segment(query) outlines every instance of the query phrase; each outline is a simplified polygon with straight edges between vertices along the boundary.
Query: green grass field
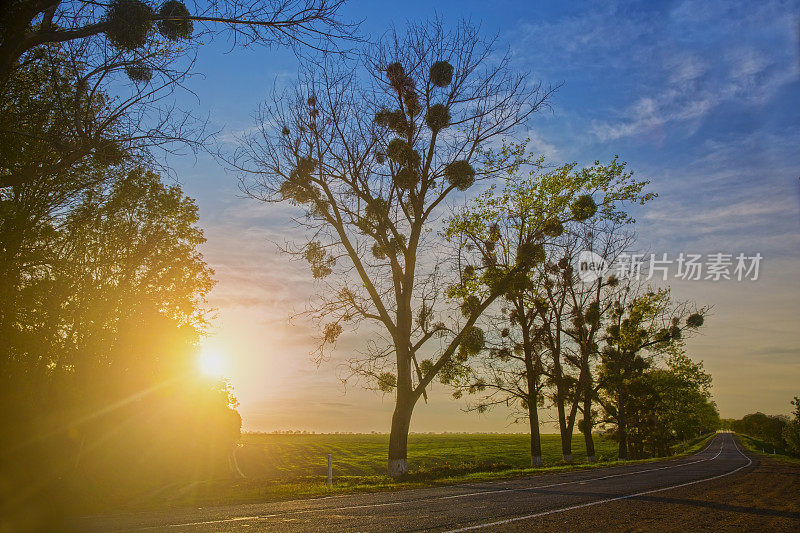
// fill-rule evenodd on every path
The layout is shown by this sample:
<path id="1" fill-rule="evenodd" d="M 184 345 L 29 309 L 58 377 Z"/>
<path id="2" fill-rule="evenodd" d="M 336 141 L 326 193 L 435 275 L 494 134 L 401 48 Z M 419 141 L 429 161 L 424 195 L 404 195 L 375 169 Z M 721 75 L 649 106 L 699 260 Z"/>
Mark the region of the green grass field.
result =
<path id="1" fill-rule="evenodd" d="M 478 481 L 613 465 L 617 462 L 616 442 L 598 435 L 594 440 L 599 461 L 595 466 L 587 464 L 582 434 L 573 438 L 573 453 L 575 464 L 567 465 L 562 462 L 559 435 L 542 435 L 544 468 L 533 469 L 529 467 L 529 436 L 522 434 L 456 434 L 410 435 L 409 440 L 409 457 L 410 475 L 403 481 L 393 481 L 385 473 L 388 435 L 370 434 L 345 435 L 325 434 L 265 434 L 251 433 L 243 435 L 237 455 L 239 465 L 246 477 L 242 479 L 201 480 L 181 487 L 174 486 L 114 503 L 113 509 L 166 508 L 176 506 L 221 505 L 314 497 L 357 492 L 397 490 L 444 484 Z M 714 436 L 709 434 L 674 448 L 673 453 L 687 454 L 697 451 Z M 334 456 L 333 487 L 326 487 L 326 469 L 328 452 Z M 106 511 L 107 506 L 86 507 L 86 513 Z"/>
<path id="2" fill-rule="evenodd" d="M 372 434 L 339 435 L 331 434 L 270 434 L 252 433 L 243 435 L 242 446 L 237 452 L 240 467 L 246 476 L 272 480 L 292 480 L 326 475 L 326 454 L 333 454 L 335 476 L 375 476 L 385 474 L 388 434 Z M 526 468 L 530 466 L 529 436 L 522 434 L 418 434 L 409 436 L 409 466 L 412 475 L 462 473 Z M 559 435 L 542 435 L 543 460 L 547 467 L 562 464 Z M 597 436 L 595 442 L 598 459 L 602 461 L 617 460 L 616 442 Z M 583 435 L 574 435 L 572 448 L 575 462 L 586 462 L 586 456 Z"/>

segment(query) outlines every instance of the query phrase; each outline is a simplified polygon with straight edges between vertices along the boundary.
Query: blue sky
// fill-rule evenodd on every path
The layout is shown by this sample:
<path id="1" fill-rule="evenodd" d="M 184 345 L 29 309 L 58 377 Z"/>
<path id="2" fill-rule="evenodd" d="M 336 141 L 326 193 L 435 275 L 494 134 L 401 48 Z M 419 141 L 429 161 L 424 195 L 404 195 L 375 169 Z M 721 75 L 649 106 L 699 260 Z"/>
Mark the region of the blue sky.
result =
<path id="1" fill-rule="evenodd" d="M 648 179 L 659 197 L 636 214 L 640 247 L 660 253 L 761 253 L 764 257 L 758 282 L 671 282 L 676 296 L 714 306 L 705 333 L 688 344 L 691 356 L 703 360 L 715 379 L 714 394 L 723 416 L 739 416 L 754 410 L 789 412 L 791 397 L 800 393 L 800 152 L 800 8 L 800 2 L 457 2 L 441 1 L 434 6 L 447 22 L 462 16 L 480 23 L 487 34 L 498 33 L 500 46 L 510 48 L 515 66 L 547 84 L 563 84 L 552 101 L 552 109 L 536 117 L 528 134 L 535 149 L 547 156 L 549 163 L 605 161 L 618 154 L 640 178 Z M 220 279 L 210 301 L 219 309 L 213 341 L 228 353 L 231 379 L 239 397 L 246 429 L 387 430 L 392 399 L 341 387 L 336 377 L 337 359 L 364 340 L 346 336 L 335 359 L 317 369 L 309 360 L 308 324 L 286 325 L 290 309 L 300 309 L 314 290 L 307 267 L 280 255 L 271 241 L 281 242 L 292 234 L 289 208 L 259 205 L 239 197 L 235 179 L 207 155 L 173 159 L 180 182 L 201 207 L 201 223 L 209 240 L 203 251 Z M 253 125 L 253 113 L 275 84 L 292 83 L 298 62 L 288 51 L 253 48 L 231 51 L 223 39 L 201 48 L 196 76 L 188 84 L 198 97 L 191 102 L 229 139 Z M 524 431 L 524 426 L 509 426 L 505 411 L 481 416 L 467 414 L 440 387 L 416 413 L 412 431 Z M 364 19 L 362 30 L 376 38 L 390 25 L 435 14 L 429 2 L 378 3 L 350 0 L 342 14 L 349 19 Z"/>

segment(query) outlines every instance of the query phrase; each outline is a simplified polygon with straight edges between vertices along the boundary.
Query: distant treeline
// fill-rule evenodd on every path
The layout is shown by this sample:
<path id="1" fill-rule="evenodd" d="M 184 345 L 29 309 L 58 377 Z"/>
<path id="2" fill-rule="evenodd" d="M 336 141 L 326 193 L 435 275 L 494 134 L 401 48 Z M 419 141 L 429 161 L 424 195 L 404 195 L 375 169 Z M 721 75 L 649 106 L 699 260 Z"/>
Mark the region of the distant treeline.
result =
<path id="1" fill-rule="evenodd" d="M 795 397 L 791 402 L 794 407 L 793 416 L 779 415 L 769 415 L 759 412 L 746 415 L 740 419 L 723 419 L 722 424 L 723 428 L 753 437 L 771 445 L 775 448 L 794 454 L 800 454 L 800 397 Z"/>

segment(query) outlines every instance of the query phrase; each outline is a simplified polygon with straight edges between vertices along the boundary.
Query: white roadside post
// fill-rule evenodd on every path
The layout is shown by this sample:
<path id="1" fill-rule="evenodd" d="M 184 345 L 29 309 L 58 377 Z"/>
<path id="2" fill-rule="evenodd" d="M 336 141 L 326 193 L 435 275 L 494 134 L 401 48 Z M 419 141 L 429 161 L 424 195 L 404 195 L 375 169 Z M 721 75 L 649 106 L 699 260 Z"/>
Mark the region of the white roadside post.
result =
<path id="1" fill-rule="evenodd" d="M 328 487 L 332 487 L 332 454 L 327 454 L 327 483 Z"/>

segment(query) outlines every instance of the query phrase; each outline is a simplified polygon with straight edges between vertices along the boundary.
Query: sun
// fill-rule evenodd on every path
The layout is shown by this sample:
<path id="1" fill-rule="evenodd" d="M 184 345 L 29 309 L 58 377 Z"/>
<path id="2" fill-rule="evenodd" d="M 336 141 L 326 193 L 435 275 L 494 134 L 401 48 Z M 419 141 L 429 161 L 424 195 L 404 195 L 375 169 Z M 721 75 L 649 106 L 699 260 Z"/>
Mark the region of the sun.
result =
<path id="1" fill-rule="evenodd" d="M 224 376 L 226 369 L 226 358 L 221 350 L 215 346 L 208 345 L 203 346 L 199 353 L 198 362 L 200 370 L 206 375 L 211 377 L 220 378 Z"/>

